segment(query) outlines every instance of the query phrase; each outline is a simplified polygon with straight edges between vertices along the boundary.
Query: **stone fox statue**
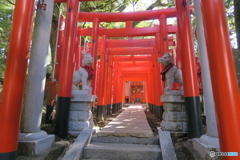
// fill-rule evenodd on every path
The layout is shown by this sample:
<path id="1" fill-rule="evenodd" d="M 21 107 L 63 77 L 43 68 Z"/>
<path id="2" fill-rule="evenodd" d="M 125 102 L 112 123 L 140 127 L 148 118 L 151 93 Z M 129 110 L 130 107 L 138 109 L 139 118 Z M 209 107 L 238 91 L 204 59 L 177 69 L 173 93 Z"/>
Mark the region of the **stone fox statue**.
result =
<path id="1" fill-rule="evenodd" d="M 181 85 L 181 86 L 183 85 L 182 74 L 181 70 L 172 63 L 172 59 L 169 52 L 167 52 L 160 58 L 158 58 L 158 62 L 164 64 L 162 65 L 166 65 L 165 66 L 163 70 L 160 74 L 162 75 L 162 80 L 165 81 L 166 81 L 166 86 L 165 91 L 170 91 L 172 88 L 173 82 L 175 82 Z"/>
<path id="2" fill-rule="evenodd" d="M 85 90 L 89 90 L 90 88 L 91 83 L 91 79 L 94 79 L 94 71 L 91 66 L 92 65 L 94 60 L 90 53 L 83 53 L 82 66 L 78 70 L 73 73 L 73 77 L 72 88 L 74 90 L 78 90 L 77 83 L 78 85 L 81 81 L 82 83 L 82 89 Z"/>

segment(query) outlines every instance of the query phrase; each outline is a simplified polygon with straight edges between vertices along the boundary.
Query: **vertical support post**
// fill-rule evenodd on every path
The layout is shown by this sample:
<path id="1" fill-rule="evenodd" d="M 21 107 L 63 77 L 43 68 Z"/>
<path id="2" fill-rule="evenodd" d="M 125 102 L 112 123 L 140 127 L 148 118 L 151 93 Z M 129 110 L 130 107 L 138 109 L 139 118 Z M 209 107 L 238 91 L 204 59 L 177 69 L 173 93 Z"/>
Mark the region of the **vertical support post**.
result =
<path id="1" fill-rule="evenodd" d="M 80 66 L 80 62 L 81 58 L 80 53 L 81 55 L 79 44 L 81 44 L 80 39 L 81 41 L 79 34 L 80 36 L 80 31 L 81 31 L 80 27 L 78 27 L 77 34 L 75 40 L 76 45 L 75 43 L 75 47 L 74 56 L 75 54 L 74 59 L 74 71 L 76 71 Z"/>
<path id="2" fill-rule="evenodd" d="M 182 65 L 181 54 L 181 40 L 178 33 L 177 33 L 176 37 L 177 35 L 177 41 L 176 56 L 176 66 L 180 69 L 182 69 Z"/>
<path id="3" fill-rule="evenodd" d="M 111 108 L 112 98 L 112 87 L 113 81 L 112 83 L 113 77 L 112 79 L 113 75 L 112 77 L 113 71 L 113 56 L 110 56 L 109 53 L 109 48 L 107 52 L 109 57 L 108 73 L 109 76 L 108 77 L 107 92 L 108 90 L 107 95 L 107 102 L 106 100 L 107 106 L 107 114 L 110 115 L 112 114 Z"/>
<path id="4" fill-rule="evenodd" d="M 94 59 L 93 68 L 96 73 L 97 54 L 98 44 L 98 37 L 99 27 L 99 23 L 100 23 L 98 18 L 94 18 L 93 20 L 93 24 L 92 39 L 92 45 L 91 52 Z M 96 95 L 96 86 L 95 88 L 96 82 L 96 77 L 93 81 L 92 79 L 92 90 L 94 95 Z"/>
<path id="5" fill-rule="evenodd" d="M 12 29 L 11 33 L 8 53 L 8 57 L 6 66 L 5 77 L 3 87 L 2 99 L 0 107 L 0 126 L 1 130 L 0 135 L 0 159 L 8 159 L 15 160 L 18 143 L 19 132 L 20 124 L 20 119 L 22 107 L 22 103 L 26 78 L 26 74 L 30 44 L 30 37 L 33 20 L 34 7 L 35 1 L 33 0 L 16 0 L 14 12 Z M 15 83 L 17 79 L 18 83 Z"/>
<path id="6" fill-rule="evenodd" d="M 166 15 L 162 14 L 159 19 L 160 23 L 159 29 L 160 31 L 160 40 L 159 44 L 160 42 L 159 46 L 160 51 L 159 55 L 160 54 L 159 56 L 161 56 L 166 52 L 168 51 L 168 40 L 167 25 L 167 20 Z"/>
<path id="7" fill-rule="evenodd" d="M 119 107 L 121 94 L 121 71 L 122 69 L 121 64 L 122 63 L 118 62 L 118 67 L 117 78 L 118 76 L 117 81 L 117 111 L 119 111 Z"/>
<path id="8" fill-rule="evenodd" d="M 60 16 L 59 21 L 58 35 L 57 44 L 56 59 L 54 70 L 54 79 L 58 81 L 59 81 L 60 67 L 61 60 L 63 55 L 63 50 L 62 52 L 63 47 L 64 37 L 65 24 L 65 20 L 63 16 Z"/>
<path id="9" fill-rule="evenodd" d="M 216 0 L 212 1 L 202 0 L 202 9 L 206 40 L 210 70 L 211 79 L 212 83 L 214 100 L 216 108 L 216 116 L 218 123 L 218 130 L 220 145 L 220 150 L 223 152 L 232 152 L 232 151 L 240 153 L 240 140 L 238 137 L 240 133 L 240 123 L 239 119 L 240 115 L 240 101 L 237 81 L 236 72 L 234 65 L 233 56 L 230 43 L 226 17 L 225 12 L 224 2 L 221 0 Z M 236 159 L 233 157 L 223 157 L 223 159 Z"/>
<path id="10" fill-rule="evenodd" d="M 177 13 L 178 28 L 179 34 L 181 41 L 181 49 L 182 69 L 184 86 L 184 94 L 186 107 L 188 130 L 188 134 L 189 138 L 198 138 L 203 134 L 202 123 L 200 107 L 200 102 L 198 85 L 197 80 L 197 73 L 194 54 L 192 37 L 191 30 L 190 18 L 189 1 L 187 0 L 175 0 L 176 3 Z"/>
<path id="11" fill-rule="evenodd" d="M 154 84 L 154 80 L 153 82 L 154 77 L 153 70 L 153 62 L 151 61 L 149 68 L 150 66 L 150 72 L 148 78 L 150 79 L 148 81 L 150 94 L 151 96 L 150 97 L 151 101 L 150 106 L 150 112 L 153 113 L 153 109 L 154 99 L 154 86 L 153 88 Z"/>
<path id="12" fill-rule="evenodd" d="M 102 117 L 104 105 L 104 92 L 106 88 L 106 86 L 104 84 L 106 80 L 105 76 L 106 74 L 106 70 L 105 66 L 106 62 L 106 35 L 103 35 L 102 38 L 101 54 L 100 65 L 100 70 L 99 75 L 100 73 L 98 87 L 99 87 L 98 89 L 99 91 L 97 97 L 98 95 L 97 110 L 97 119 L 98 121 L 102 119 L 103 115 Z"/>
<path id="13" fill-rule="evenodd" d="M 117 61 L 113 58 L 114 62 L 113 61 L 114 66 L 113 64 L 114 68 L 114 72 L 113 83 L 113 102 L 112 113 L 116 113 L 117 101 L 117 77 L 118 65 Z"/>
<path id="14" fill-rule="evenodd" d="M 21 133 L 36 133 L 41 131 L 40 128 L 42 114 L 43 98 L 44 96 L 43 91 L 45 87 L 46 73 L 47 61 L 47 57 L 49 44 L 51 29 L 52 18 L 54 1 L 52 0 L 46 0 L 47 7 L 45 11 L 38 7 L 37 11 L 36 20 L 34 27 L 34 31 L 32 41 L 31 53 L 28 72 L 27 81 L 25 92 L 24 105 L 22 113 L 21 122 Z"/>
<path id="15" fill-rule="evenodd" d="M 67 7 L 66 23 L 65 30 L 65 37 L 63 49 L 64 57 L 61 61 L 61 65 L 60 70 L 61 68 L 59 83 L 59 91 L 57 103 L 56 122 L 55 133 L 61 138 L 66 138 L 68 134 L 68 124 L 69 114 L 71 95 L 71 89 L 73 74 L 73 67 L 74 69 L 73 60 L 73 55 L 75 47 L 74 48 L 75 42 L 74 44 L 77 30 L 77 25 L 79 6 L 79 1 L 77 0 L 68 0 Z"/>
<path id="16" fill-rule="evenodd" d="M 153 113 L 157 118 L 162 119 L 162 117 L 160 111 L 163 105 L 161 101 L 160 103 L 160 95 L 164 94 L 162 92 L 162 91 L 160 75 L 160 71 L 159 68 L 160 66 L 158 62 L 157 63 L 157 58 L 158 52 L 156 47 L 155 46 L 152 57 L 153 67 L 153 73 L 154 79 L 153 77 L 154 93 L 155 91 L 154 96 L 154 100 Z"/>
<path id="17" fill-rule="evenodd" d="M 43 91 L 45 87 L 46 79 L 47 58 L 50 38 L 52 19 L 54 3 L 54 0 L 45 0 L 46 8 L 45 10 L 38 6 L 35 21 L 33 36 L 32 40 L 31 53 L 28 72 L 24 100 L 24 106 L 22 111 L 21 122 L 21 132 L 19 138 L 19 146 L 18 153 L 25 155 L 35 155 L 40 154 L 51 147 L 55 140 L 55 136 L 51 135 L 47 135 L 46 131 L 41 131 L 40 127 L 41 123 L 42 115 L 42 110 L 44 93 Z M 47 104 L 47 113 L 54 107 L 48 104 Z M 23 149 L 23 144 L 27 148 Z M 34 147 L 31 145 L 35 143 Z M 50 117 L 46 117 L 47 120 Z M 40 143 L 44 141 L 45 143 Z"/>

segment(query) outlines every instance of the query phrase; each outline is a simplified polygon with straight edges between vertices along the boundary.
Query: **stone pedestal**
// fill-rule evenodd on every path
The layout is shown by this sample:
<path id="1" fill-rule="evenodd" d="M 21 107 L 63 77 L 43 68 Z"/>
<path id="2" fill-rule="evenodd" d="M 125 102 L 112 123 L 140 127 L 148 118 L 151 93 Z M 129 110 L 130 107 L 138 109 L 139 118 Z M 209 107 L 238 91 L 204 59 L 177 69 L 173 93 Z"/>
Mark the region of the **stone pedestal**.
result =
<path id="1" fill-rule="evenodd" d="M 187 123 L 186 118 L 185 105 L 183 97 L 183 91 L 169 91 L 162 95 L 161 98 L 161 102 L 164 102 L 163 109 L 164 110 L 163 115 L 163 119 L 161 122 L 160 127 L 164 130 L 175 132 L 187 132 Z"/>
<path id="2" fill-rule="evenodd" d="M 214 137 L 212 137 L 205 135 L 203 135 L 199 138 L 194 138 L 192 142 L 193 142 L 193 148 L 200 154 L 201 158 L 205 160 L 205 159 L 208 160 L 220 160 L 221 158 L 217 156 L 210 156 L 210 152 L 220 152 L 219 139 Z"/>
<path id="3" fill-rule="evenodd" d="M 38 7 L 37 11 L 34 28 L 31 50 L 29 67 L 26 86 L 25 92 L 24 103 L 21 120 L 21 133 L 19 134 L 18 153 L 19 155 L 32 156 L 39 155 L 50 148 L 54 144 L 55 140 L 55 135 L 48 135 L 45 131 L 41 131 L 40 127 L 41 123 L 42 115 L 42 110 L 44 94 L 43 91 L 45 87 L 46 69 L 46 63 L 49 45 L 50 35 L 51 30 L 52 18 L 54 4 L 54 0 L 45 0 L 46 6 L 47 6 L 46 11 Z"/>
<path id="4" fill-rule="evenodd" d="M 44 131 L 39 131 L 41 132 L 33 133 L 20 133 L 19 135 L 18 152 L 19 155 L 30 156 L 40 155 L 42 153 L 47 149 L 49 149 L 54 144 L 55 140 L 55 135 L 49 135 Z"/>
<path id="5" fill-rule="evenodd" d="M 95 98 L 94 97 L 96 96 L 91 95 L 89 91 L 87 90 L 73 90 L 72 93 L 73 97 L 71 101 L 69 119 L 69 126 L 68 133 L 73 136 L 78 136 L 81 131 L 84 130 L 88 129 L 92 129 L 94 125 L 93 120 L 93 116 L 91 110 L 91 102 L 93 102 Z"/>

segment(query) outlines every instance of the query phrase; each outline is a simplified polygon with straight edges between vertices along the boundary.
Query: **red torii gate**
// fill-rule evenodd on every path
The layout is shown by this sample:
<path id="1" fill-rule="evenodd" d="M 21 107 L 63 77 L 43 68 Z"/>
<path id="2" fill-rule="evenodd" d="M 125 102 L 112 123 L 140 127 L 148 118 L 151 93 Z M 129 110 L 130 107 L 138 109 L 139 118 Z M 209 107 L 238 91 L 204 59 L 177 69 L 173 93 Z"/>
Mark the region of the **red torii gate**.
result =
<path id="1" fill-rule="evenodd" d="M 30 48 L 31 33 L 33 21 L 33 17 L 35 5 L 35 0 L 16 0 L 15 5 L 12 28 L 9 46 L 7 63 L 6 66 L 6 71 L 5 73 L 2 97 L 0 108 L 0 126 L 1 130 L 0 135 L 0 159 L 9 159 L 13 160 L 16 159 L 16 153 L 18 144 L 18 140 L 20 124 L 20 120 L 22 107 L 22 103 L 26 78 L 26 73 L 28 61 L 29 48 Z M 69 10 L 67 16 L 67 23 L 65 35 L 67 36 L 64 38 L 71 42 L 75 37 L 73 33 L 77 30 L 76 29 L 69 32 L 69 28 L 71 30 L 72 25 L 74 25 L 73 21 L 77 22 L 77 18 L 75 18 L 73 13 L 78 13 L 78 6 L 79 0 L 65 0 L 64 2 L 68 2 L 68 7 L 76 10 Z M 71 54 L 67 54 L 71 51 L 71 44 L 67 43 L 63 49 L 67 50 L 66 55 L 67 59 L 71 59 Z M 58 2 L 62 2 L 64 1 L 55 1 Z M 90 0 L 83 0 L 88 1 Z"/>
<path id="2" fill-rule="evenodd" d="M 221 151 L 236 151 L 240 152 L 240 140 L 237 138 L 240 132 L 238 117 L 240 116 L 239 108 L 235 107 L 240 104 L 239 95 L 237 88 L 236 77 L 234 71 L 235 71 L 231 57 L 230 43 L 226 45 L 224 39 L 228 39 L 228 35 L 227 30 L 225 16 L 223 12 L 224 8 L 222 0 L 211 1 L 203 0 L 203 4 L 205 7 L 203 10 L 207 38 L 212 41 L 208 42 L 212 48 L 208 47 L 209 53 L 209 61 L 213 62 L 210 66 L 211 71 L 214 82 L 213 89 L 215 102 L 217 107 L 217 115 L 220 126 L 219 127 L 219 134 L 221 149 Z M 0 111 L 0 124 L 2 132 L 0 132 L 0 157 L 15 157 L 18 136 L 19 122 L 21 107 L 21 102 L 23 95 L 23 90 L 25 82 L 25 78 L 27 53 L 29 44 L 29 40 L 26 40 L 28 34 L 29 34 L 32 22 L 31 19 L 33 12 L 34 1 L 21 0 L 17 0 L 14 14 L 13 25 L 10 42 L 9 53 L 5 78 L 4 88 Z M 186 16 L 189 16 L 187 1 L 185 6 L 180 4 L 183 1 L 176 0 L 178 7 L 178 11 L 184 14 L 179 14 L 181 24 L 187 21 Z M 70 43 L 75 39 L 74 32 L 69 31 L 70 27 L 66 27 L 66 36 Z M 226 121 L 223 117 L 225 113 L 225 106 L 228 105 L 228 110 L 231 114 L 233 116 Z M 187 91 L 187 96 L 197 97 L 197 93 L 195 89 L 192 91 Z M 68 87 L 69 81 L 60 79 L 63 89 Z M 191 48 L 189 51 L 189 39 L 186 40 L 185 48 L 187 53 L 191 52 Z M 221 32 L 211 27 L 213 23 L 221 26 Z M 75 16 L 69 14 L 69 22 L 67 19 L 67 25 L 71 26 L 72 20 Z M 69 0 L 68 8 L 73 6 L 74 9 L 76 0 Z M 71 51 L 70 44 L 66 44 L 64 51 Z M 63 98 L 69 98 L 69 92 L 67 88 L 67 93 L 62 93 Z M 222 100 L 222 94 L 227 96 L 231 95 L 231 98 Z M 67 55 L 68 64 L 72 61 L 71 56 Z M 15 80 L 17 79 L 23 86 L 16 85 Z M 232 138 L 236 138 L 234 144 L 231 142 Z M 190 82 L 191 86 L 185 87 L 195 86 L 194 82 Z M 28 8 L 31 6 L 29 10 L 22 10 L 22 8 Z M 11 101 L 13 94 L 15 101 Z M 219 69 L 222 67 L 215 67 L 217 66 L 221 66 L 225 69 Z M 225 75 L 225 77 L 219 78 L 221 75 Z M 191 63 L 194 60 L 190 57 Z M 16 109 L 14 111 L 10 110 L 12 108 Z M 181 39 L 181 44 L 184 42 Z M 68 75 L 65 71 L 64 74 Z M 222 87 L 220 86 L 227 86 L 228 87 Z M 137 20 L 137 18 L 131 20 Z M 97 19 L 95 27 L 98 21 Z M 71 74 L 70 76 L 70 82 L 71 80 Z M 194 79 L 191 76 L 190 79 Z M 218 44 L 215 43 L 217 40 Z M 212 33 L 213 30 L 216 31 Z"/>
<path id="3" fill-rule="evenodd" d="M 92 21 L 93 23 L 92 38 L 94 43 L 92 48 L 94 58 L 96 59 L 97 53 L 98 36 L 101 31 L 105 31 L 102 29 L 98 28 L 100 21 L 112 22 L 121 21 L 125 21 L 127 24 L 127 28 L 123 29 L 112 29 L 111 34 L 115 36 L 122 36 L 123 32 L 127 30 L 134 32 L 135 29 L 139 31 L 135 35 L 129 33 L 129 35 L 125 32 L 124 36 L 140 36 L 139 29 L 129 27 L 129 21 L 136 20 L 140 20 L 153 19 L 152 17 L 156 18 L 154 14 L 159 13 L 161 16 L 157 15 L 161 23 L 159 27 L 159 32 L 155 34 L 156 39 L 155 43 L 157 43 L 152 59 L 154 66 L 159 66 L 154 68 L 153 76 L 156 81 L 153 82 L 158 90 L 155 90 L 154 98 L 156 106 L 162 108 L 162 104 L 159 100 L 159 96 L 163 94 L 162 88 L 163 84 L 161 83 L 159 74 L 161 69 L 159 67 L 161 66 L 155 61 L 159 56 L 168 50 L 167 35 L 167 31 L 166 18 L 174 16 L 176 14 L 176 10 L 171 8 L 172 9 L 167 9 L 156 11 L 152 11 L 144 14 L 144 12 L 121 14 L 120 16 L 119 13 L 110 13 L 112 14 L 106 13 L 80 13 L 79 21 Z M 192 112 L 198 115 L 191 114 L 188 116 L 198 117 L 194 119 L 196 124 L 201 124 L 199 114 L 200 116 L 199 103 L 199 93 L 196 93 L 194 90 L 198 89 L 197 85 L 193 86 L 189 85 L 188 87 L 186 84 L 185 90 L 189 90 L 189 94 L 185 94 L 190 97 L 186 103 L 190 106 L 194 106 Z M 196 75 L 193 71 L 195 70 L 191 68 L 196 66 L 186 65 L 184 69 L 186 73 L 188 72 L 191 74 L 187 74 L 183 77 L 186 79 L 190 78 L 192 80 L 196 79 Z M 202 129 L 196 129 L 195 125 L 190 125 L 189 130 L 190 134 L 192 129 L 196 131 L 192 131 L 193 135 L 189 134 L 191 138 L 192 137 L 200 137 L 202 133 Z M 187 61 L 192 62 L 193 52 L 188 52 Z M 88 28 L 85 33 L 90 31 Z M 129 43 L 133 40 L 130 38 Z M 198 82 L 190 83 L 191 84 L 195 84 Z M 118 30 L 121 34 L 117 33 Z M 107 33 L 101 33 L 106 35 Z M 95 86 L 93 86 L 93 87 L 95 91 Z M 196 98 L 196 100 L 191 100 L 194 99 Z M 164 13 L 163 15 L 163 11 L 165 11 Z"/>

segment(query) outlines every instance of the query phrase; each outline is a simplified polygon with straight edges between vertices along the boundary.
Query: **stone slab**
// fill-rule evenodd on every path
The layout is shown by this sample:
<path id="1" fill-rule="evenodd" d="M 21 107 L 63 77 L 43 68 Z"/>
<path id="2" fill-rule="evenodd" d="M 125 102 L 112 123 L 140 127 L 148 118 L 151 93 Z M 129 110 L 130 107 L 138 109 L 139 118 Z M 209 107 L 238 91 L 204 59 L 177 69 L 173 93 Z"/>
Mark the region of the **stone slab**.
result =
<path id="1" fill-rule="evenodd" d="M 120 114 L 107 125 L 101 130 L 97 133 L 97 136 L 106 136 L 129 137 L 153 137 L 153 133 L 150 126 L 149 125 L 146 116 L 142 107 L 143 106 L 129 106 L 131 107 L 127 108 Z"/>
<path id="2" fill-rule="evenodd" d="M 159 128 L 158 127 L 159 139 L 162 152 L 162 160 L 177 160 L 176 154 L 174 148 L 170 134 L 171 133 L 167 131 L 163 131 Z"/>
<path id="3" fill-rule="evenodd" d="M 110 128 L 121 129 L 119 128 L 128 129 L 148 129 L 152 130 L 151 129 L 148 123 L 134 123 L 130 125 L 128 124 L 109 124 L 104 127 L 104 129 Z"/>
<path id="4" fill-rule="evenodd" d="M 21 155 L 30 156 L 39 155 L 48 149 L 54 144 L 55 140 L 55 135 L 48 135 L 44 138 L 38 139 L 39 140 L 23 141 L 19 141 L 18 144 L 18 154 Z"/>
<path id="5" fill-rule="evenodd" d="M 193 149 L 197 151 L 200 155 L 202 159 L 213 160 L 220 160 L 220 157 L 210 157 L 210 152 L 212 151 L 216 152 L 220 152 L 220 148 L 216 148 L 215 146 L 208 145 L 200 142 L 202 141 L 198 138 L 194 138 L 192 141 Z"/>
<path id="6" fill-rule="evenodd" d="M 127 144 L 123 144 L 105 143 L 92 143 L 90 144 L 84 148 L 84 158 L 87 159 L 102 159 L 121 160 L 161 160 L 161 151 L 159 145 L 147 145 Z"/>
<path id="7" fill-rule="evenodd" d="M 84 148 L 89 142 L 91 138 L 92 134 L 95 131 L 91 130 L 83 130 L 79 135 L 73 144 L 62 159 L 63 160 L 75 160 L 82 159 L 83 154 L 83 150 Z"/>
<path id="8" fill-rule="evenodd" d="M 92 142 L 95 143 L 118 143 L 135 144 L 152 144 L 159 145 L 159 140 L 158 136 L 156 137 L 145 138 L 129 137 L 119 137 L 111 136 L 103 137 L 93 136 L 92 138 Z"/>
<path id="9" fill-rule="evenodd" d="M 221 157 L 217 157 L 220 159 L 208 159 L 207 157 L 203 158 L 202 158 L 198 152 L 199 151 L 197 151 L 193 148 L 193 144 L 192 139 L 190 139 L 186 141 L 183 145 L 183 151 L 189 159 L 200 160 L 220 160 Z"/>
<path id="10" fill-rule="evenodd" d="M 103 130 L 97 133 L 97 136 L 110 136 L 125 137 L 153 137 L 153 132 L 149 130 L 139 130 L 123 129 L 117 129 L 113 130 L 109 129 L 110 130 Z"/>
<path id="11" fill-rule="evenodd" d="M 108 159 L 81 159 L 84 160 L 110 160 Z"/>
<path id="12" fill-rule="evenodd" d="M 53 145 L 53 146 L 42 153 L 43 154 L 32 156 L 23 156 L 19 155 L 17 156 L 17 160 L 56 160 L 62 157 L 65 152 L 64 152 L 70 145 L 71 144 L 67 141 L 59 141 L 57 142 Z"/>

